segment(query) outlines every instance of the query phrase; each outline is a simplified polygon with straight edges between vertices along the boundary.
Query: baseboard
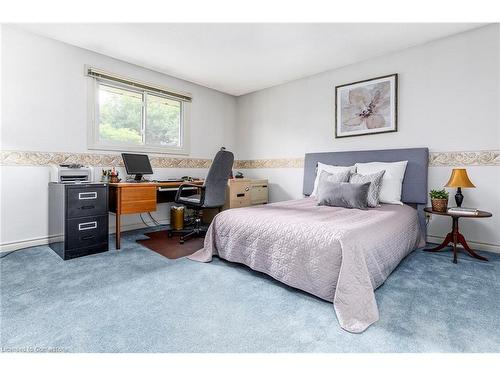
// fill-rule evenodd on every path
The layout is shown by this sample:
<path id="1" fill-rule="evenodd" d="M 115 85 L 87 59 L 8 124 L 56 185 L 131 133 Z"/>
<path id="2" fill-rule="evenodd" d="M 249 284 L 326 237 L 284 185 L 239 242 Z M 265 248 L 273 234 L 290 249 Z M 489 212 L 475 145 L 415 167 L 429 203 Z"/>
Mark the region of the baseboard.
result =
<path id="1" fill-rule="evenodd" d="M 0 244 L 0 253 L 36 246 L 46 245 L 51 242 L 55 242 L 62 237 L 60 236 L 45 236 L 47 237 L 42 237 L 23 240 Z M 479 250 L 487 251 L 496 253 L 500 253 L 500 245 L 473 241 L 468 241 L 472 248 Z M 121 228 L 122 232 L 127 231 L 145 228 L 147 226 L 142 223 L 135 223 L 124 225 Z M 444 240 L 444 237 L 429 235 L 427 237 L 427 242 L 439 244 Z M 115 233 L 115 228 L 110 226 L 110 234 Z"/>
<path id="2" fill-rule="evenodd" d="M 487 243 L 471 241 L 467 240 L 467 242 L 470 246 L 472 248 L 475 250 L 481 250 L 496 253 L 500 253 L 500 245 L 496 244 Z M 440 244 L 444 241 L 444 237 L 435 236 L 431 235 L 427 235 L 427 242 L 433 243 Z"/>
<path id="3" fill-rule="evenodd" d="M 36 246 L 46 245 L 52 242 L 55 242 L 61 239 L 62 235 L 57 235 L 53 236 L 48 236 L 17 241 L 0 244 L 0 253 L 5 252 Z M 134 223 L 120 226 L 122 232 L 133 230 L 140 229 L 147 227 L 146 225 L 141 222 L 139 223 Z M 115 233 L 115 226 L 111 226 L 108 233 L 112 234 Z"/>
<path id="4" fill-rule="evenodd" d="M 60 234 L 55 236 L 50 236 L 21 240 L 19 241 L 7 242 L 0 245 L 0 253 L 5 252 L 36 246 L 46 245 L 52 242 L 57 242 L 61 238 Z"/>

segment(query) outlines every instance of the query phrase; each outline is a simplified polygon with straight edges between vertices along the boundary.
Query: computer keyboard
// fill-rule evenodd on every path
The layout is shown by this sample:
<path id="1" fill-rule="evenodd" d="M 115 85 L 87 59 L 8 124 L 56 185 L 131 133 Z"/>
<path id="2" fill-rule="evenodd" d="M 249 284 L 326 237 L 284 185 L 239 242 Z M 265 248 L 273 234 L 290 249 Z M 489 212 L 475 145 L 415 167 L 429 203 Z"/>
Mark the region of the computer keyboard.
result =
<path id="1" fill-rule="evenodd" d="M 152 180 L 152 182 L 162 183 L 171 182 L 184 182 L 184 180 L 182 179 L 169 179 L 165 180 Z"/>

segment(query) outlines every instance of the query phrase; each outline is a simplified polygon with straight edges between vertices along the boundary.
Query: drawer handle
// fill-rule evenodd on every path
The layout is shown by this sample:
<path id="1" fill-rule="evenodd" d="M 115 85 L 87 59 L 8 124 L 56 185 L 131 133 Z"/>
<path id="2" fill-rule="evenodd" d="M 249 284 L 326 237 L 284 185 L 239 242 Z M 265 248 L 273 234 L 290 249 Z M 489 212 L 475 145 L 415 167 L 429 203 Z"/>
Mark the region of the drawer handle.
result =
<path id="1" fill-rule="evenodd" d="M 97 221 L 93 221 L 93 222 L 80 223 L 78 226 L 78 230 L 80 231 L 93 229 L 97 228 Z"/>
<path id="2" fill-rule="evenodd" d="M 93 205 L 89 205 L 87 206 L 82 206 L 79 208 L 84 209 L 93 209 L 96 207 Z"/>
<path id="3" fill-rule="evenodd" d="M 94 239 L 95 237 L 95 235 L 89 235 L 81 237 L 82 240 L 87 240 Z"/>
<path id="4" fill-rule="evenodd" d="M 78 199 L 81 200 L 96 199 L 97 197 L 97 192 L 82 192 L 78 194 Z"/>
<path id="5" fill-rule="evenodd" d="M 244 193 L 240 193 L 235 195 L 238 197 L 243 197 L 246 195 Z"/>

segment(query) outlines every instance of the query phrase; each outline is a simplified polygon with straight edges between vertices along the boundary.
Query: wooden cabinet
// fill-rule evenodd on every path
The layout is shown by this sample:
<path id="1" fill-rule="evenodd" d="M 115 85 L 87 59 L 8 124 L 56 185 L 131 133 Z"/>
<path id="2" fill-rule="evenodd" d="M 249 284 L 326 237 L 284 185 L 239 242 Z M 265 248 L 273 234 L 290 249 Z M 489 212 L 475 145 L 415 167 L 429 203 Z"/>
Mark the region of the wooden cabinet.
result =
<path id="1" fill-rule="evenodd" d="M 228 182 L 228 187 L 226 195 L 226 203 L 223 209 L 243 207 L 259 204 L 264 204 L 268 202 L 268 188 L 266 179 L 230 179 Z"/>
<path id="2" fill-rule="evenodd" d="M 251 199 L 250 194 L 251 184 L 249 179 L 230 179 L 228 182 L 228 187 L 226 191 L 226 202 L 223 208 L 224 209 L 243 207 L 251 206 Z"/>
<path id="3" fill-rule="evenodd" d="M 242 207 L 246 207 L 254 205 L 264 204 L 268 203 L 268 179 L 230 179 L 228 182 L 228 186 L 226 192 L 226 202 L 223 208 L 223 210 Z M 203 222 L 207 224 L 210 223 L 215 216 L 219 211 L 216 209 L 203 209 Z"/>
<path id="4" fill-rule="evenodd" d="M 250 193 L 251 201 L 251 205 L 265 204 L 268 203 L 268 179 L 252 179 L 251 182 Z"/>

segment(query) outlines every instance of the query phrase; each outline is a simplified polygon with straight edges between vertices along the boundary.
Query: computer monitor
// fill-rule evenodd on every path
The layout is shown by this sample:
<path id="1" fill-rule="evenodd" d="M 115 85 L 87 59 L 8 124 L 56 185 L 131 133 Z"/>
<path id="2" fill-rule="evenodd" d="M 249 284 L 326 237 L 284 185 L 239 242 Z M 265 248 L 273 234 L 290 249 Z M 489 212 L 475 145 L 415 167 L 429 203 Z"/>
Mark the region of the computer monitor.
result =
<path id="1" fill-rule="evenodd" d="M 148 155 L 140 154 L 122 153 L 122 158 L 128 175 L 135 175 L 135 181 L 141 181 L 144 174 L 153 174 L 153 172 L 149 159 Z"/>

